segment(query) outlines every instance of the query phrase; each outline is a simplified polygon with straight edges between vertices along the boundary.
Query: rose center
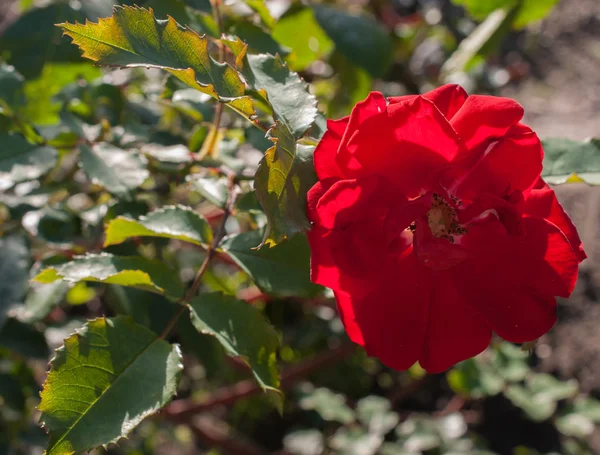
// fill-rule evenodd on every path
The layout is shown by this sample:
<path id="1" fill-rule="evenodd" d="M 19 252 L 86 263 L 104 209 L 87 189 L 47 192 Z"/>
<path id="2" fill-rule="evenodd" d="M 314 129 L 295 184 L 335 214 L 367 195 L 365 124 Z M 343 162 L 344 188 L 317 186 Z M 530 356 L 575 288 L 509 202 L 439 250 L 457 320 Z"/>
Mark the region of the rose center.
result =
<path id="1" fill-rule="evenodd" d="M 466 229 L 459 225 L 457 218 L 457 210 L 444 199 L 438 195 L 434 193 L 432 205 L 427 214 L 428 223 L 432 234 L 435 238 L 442 238 L 447 240 L 451 243 L 454 243 L 454 235 L 460 235 L 466 233 Z"/>

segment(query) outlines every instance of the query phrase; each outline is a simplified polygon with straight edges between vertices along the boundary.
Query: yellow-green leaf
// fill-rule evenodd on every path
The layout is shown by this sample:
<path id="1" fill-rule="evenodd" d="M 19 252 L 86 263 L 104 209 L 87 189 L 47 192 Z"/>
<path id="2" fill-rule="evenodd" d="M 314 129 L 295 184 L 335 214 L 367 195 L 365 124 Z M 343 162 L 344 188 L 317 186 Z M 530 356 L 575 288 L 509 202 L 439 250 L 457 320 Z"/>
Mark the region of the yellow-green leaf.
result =
<path id="1" fill-rule="evenodd" d="M 231 107 L 248 117 L 254 115 L 253 103 L 249 97 L 244 96 L 245 86 L 236 70 L 227 64 L 217 62 L 208 54 L 209 41 L 189 28 L 180 26 L 171 16 L 164 20 L 156 19 L 152 9 L 124 6 L 113 9 L 113 16 L 99 19 L 97 23 L 88 22 L 84 24 L 68 23 L 59 24 L 67 35 L 84 51 L 83 56 L 102 65 L 122 67 L 153 67 L 166 70 L 188 85 L 226 103 Z"/>
<path id="2" fill-rule="evenodd" d="M 147 259 L 142 257 L 127 256 L 123 257 L 104 254 L 92 254 L 76 258 L 70 262 L 56 266 L 50 267 L 44 270 L 34 278 L 37 282 L 46 283 L 51 283 L 61 279 L 73 283 L 83 281 L 98 282 L 132 287 L 164 295 L 173 300 L 177 300 L 182 294 L 182 286 L 175 272 L 160 261 Z"/>
<path id="3" fill-rule="evenodd" d="M 106 229 L 106 235 L 105 246 L 119 244 L 132 237 L 159 237 L 176 239 L 200 245 L 208 245 L 212 240 L 212 232 L 206 219 L 189 208 L 182 206 L 168 206 L 152 212 L 146 216 L 141 216 L 136 220 L 125 217 L 119 217 L 110 221 Z"/>

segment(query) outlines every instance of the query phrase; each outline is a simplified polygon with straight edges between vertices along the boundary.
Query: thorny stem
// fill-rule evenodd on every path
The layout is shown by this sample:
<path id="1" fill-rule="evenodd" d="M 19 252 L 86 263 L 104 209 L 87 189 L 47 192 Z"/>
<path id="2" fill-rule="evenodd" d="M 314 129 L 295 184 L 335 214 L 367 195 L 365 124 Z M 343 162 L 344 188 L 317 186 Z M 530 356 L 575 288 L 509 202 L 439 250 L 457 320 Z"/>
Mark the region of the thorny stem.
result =
<path id="1" fill-rule="evenodd" d="M 192 283 L 184 296 L 179 301 L 180 307 L 177 312 L 169 322 L 160 336 L 161 339 L 165 339 L 172 330 L 179 319 L 187 309 L 187 305 L 196 294 L 201 283 L 203 275 L 208 269 L 210 262 L 217 252 L 220 243 L 225 234 L 225 226 L 227 221 L 233 210 L 236 198 L 235 183 L 235 175 L 231 172 L 228 177 L 228 199 L 219 228 L 215 234 L 212 242 L 207 251 L 206 256 L 197 273 Z"/>

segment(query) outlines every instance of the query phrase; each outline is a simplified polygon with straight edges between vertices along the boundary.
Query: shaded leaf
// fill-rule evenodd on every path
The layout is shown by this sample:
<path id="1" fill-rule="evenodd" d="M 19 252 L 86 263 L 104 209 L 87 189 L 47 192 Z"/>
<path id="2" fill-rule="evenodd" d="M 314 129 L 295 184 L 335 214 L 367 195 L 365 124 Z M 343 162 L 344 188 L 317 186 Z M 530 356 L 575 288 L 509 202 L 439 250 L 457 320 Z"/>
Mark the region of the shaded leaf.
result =
<path id="1" fill-rule="evenodd" d="M 25 80 L 13 67 L 0 62 L 0 107 L 7 106 L 12 110 L 22 105 L 25 101 L 23 88 Z"/>
<path id="2" fill-rule="evenodd" d="M 249 66 L 249 72 L 245 71 L 249 85 L 258 90 L 265 92 L 275 114 L 275 119 L 282 123 L 296 139 L 303 136 L 313 123 L 317 115 L 316 98 L 309 92 L 307 83 L 303 81 L 297 73 L 290 71 L 284 61 L 278 56 L 274 57 L 266 54 L 246 55 Z"/>
<path id="3" fill-rule="evenodd" d="M 65 455 L 86 451 L 101 445 L 105 446 L 124 437 L 146 417 L 155 413 L 175 395 L 180 374 L 182 370 L 181 354 L 177 345 L 171 345 L 149 330 L 133 322 L 130 317 L 120 316 L 108 319 L 102 318 L 90 321 L 79 331 L 67 338 L 51 362 L 51 369 L 44 384 L 39 408 L 42 413 L 41 420 L 50 437 L 46 455 Z"/>
<path id="4" fill-rule="evenodd" d="M 51 283 L 60 279 L 70 282 L 86 281 L 97 282 L 133 287 L 164 295 L 173 300 L 177 300 L 182 294 L 182 286 L 175 272 L 160 261 L 147 259 L 142 257 L 127 256 L 123 257 L 104 254 L 92 254 L 76 258 L 70 262 L 45 269 L 35 277 L 36 281 L 43 283 Z"/>
<path id="5" fill-rule="evenodd" d="M 79 148 L 81 165 L 83 169 L 92 182 L 104 187 L 108 191 L 116 195 L 123 197 L 128 196 L 131 191 L 139 187 L 149 176 L 149 172 L 146 167 L 147 163 L 146 159 L 141 155 L 132 151 L 126 151 L 104 143 L 89 146 L 83 143 Z"/>
<path id="6" fill-rule="evenodd" d="M 270 248 L 254 249 L 261 242 L 261 233 L 257 230 L 227 237 L 222 244 L 223 250 L 245 271 L 249 274 L 258 286 L 265 292 L 269 294 L 284 296 L 312 297 L 318 293 L 322 288 L 310 282 L 310 252 L 307 240 L 304 235 L 297 235 Z"/>
<path id="7" fill-rule="evenodd" d="M 8 318 L 0 330 L 0 347 L 6 348 L 23 356 L 38 359 L 47 360 L 49 351 L 44 334 L 32 326 L 22 322 L 14 318 Z"/>
<path id="8" fill-rule="evenodd" d="M 317 5 L 313 7 L 316 19 L 319 24 L 336 45 L 336 49 L 354 64 L 365 69 L 374 77 L 380 77 L 384 75 L 392 60 L 392 42 L 386 30 L 374 19 L 367 17 L 349 14 L 341 10 L 321 5 Z"/>
<path id="9" fill-rule="evenodd" d="M 198 331 L 216 337 L 225 349 L 228 355 L 241 357 L 251 368 L 254 375 L 261 387 L 269 393 L 281 410 L 282 396 L 279 390 L 279 377 L 276 352 L 279 346 L 279 337 L 273 328 L 258 309 L 247 303 L 221 293 L 206 293 L 194 298 L 190 304 L 192 322 Z"/>
<path id="10" fill-rule="evenodd" d="M 273 245 L 296 233 L 306 231 L 311 227 L 306 215 L 306 195 L 308 191 L 316 181 L 316 176 L 313 164 L 313 156 L 314 146 L 297 145 L 293 136 L 279 121 L 269 132 L 269 136 L 275 145 L 268 149 L 260 163 L 255 178 L 255 186 L 256 194 L 263 208 L 268 219 L 268 227 L 262 242 Z"/>
<path id="11" fill-rule="evenodd" d="M 212 232 L 206 219 L 188 207 L 180 206 L 165 206 L 135 220 L 130 218 L 118 217 L 110 221 L 106 228 L 106 238 L 104 246 L 119 244 L 132 237 L 158 237 L 176 239 L 200 245 L 209 244 L 212 240 Z"/>
<path id="12" fill-rule="evenodd" d="M 60 281 L 48 284 L 42 284 L 34 283 L 26 298 L 24 307 L 22 307 L 18 314 L 18 318 L 23 322 L 30 323 L 41 321 L 63 300 L 69 288 L 68 283 Z"/>
<path id="13" fill-rule="evenodd" d="M 233 108 L 249 116 L 255 114 L 251 99 L 243 96 L 245 87 L 236 70 L 226 64 L 216 63 L 209 54 L 208 49 L 209 41 L 192 30 L 179 26 L 172 17 L 160 21 L 155 18 L 152 9 L 125 6 L 114 8 L 113 17 L 99 19 L 98 23 L 74 24 L 66 23 L 60 24 L 66 34 L 84 51 L 83 56 L 103 65 L 125 67 L 154 67 L 164 69 L 188 85 L 215 98 L 227 103 Z"/>
<path id="14" fill-rule="evenodd" d="M 196 177 L 195 175 L 191 175 L 186 178 L 200 194 L 217 207 L 224 208 L 227 202 L 228 192 L 227 183 L 225 178 Z"/>
<path id="15" fill-rule="evenodd" d="M 33 144 L 27 141 L 22 135 L 14 134 L 4 134 L 0 136 L 0 190 L 7 189 L 15 183 L 38 178 L 53 168 L 58 158 L 57 150 L 52 147 Z"/>
<path id="16" fill-rule="evenodd" d="M 551 138 L 542 141 L 544 152 L 544 156 L 542 176 L 547 182 L 556 184 L 561 183 L 565 183 L 574 173 L 584 181 L 590 184 L 596 185 L 600 184 L 600 139 L 592 139 L 585 141 L 576 141 L 564 138 Z"/>
<path id="17" fill-rule="evenodd" d="M 11 307 L 22 302 L 27 289 L 29 262 L 29 252 L 24 238 L 19 236 L 8 236 L 0 239 L 0 327 L 2 326 Z"/>

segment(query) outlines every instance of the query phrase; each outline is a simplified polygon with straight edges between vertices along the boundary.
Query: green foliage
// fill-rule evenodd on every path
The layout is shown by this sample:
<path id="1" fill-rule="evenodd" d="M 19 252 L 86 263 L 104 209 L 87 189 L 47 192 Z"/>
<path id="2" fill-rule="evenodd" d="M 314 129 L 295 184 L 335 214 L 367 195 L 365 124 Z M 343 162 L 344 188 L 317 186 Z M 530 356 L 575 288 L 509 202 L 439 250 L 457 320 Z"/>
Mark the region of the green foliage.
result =
<path id="1" fill-rule="evenodd" d="M 59 156 L 55 148 L 43 145 L 38 145 L 28 142 L 26 138 L 18 134 L 6 134 L 0 136 L 0 142 L 3 146 L 0 150 L 0 189 L 5 189 L 10 188 L 13 184 L 29 180 L 35 179 L 43 175 L 53 168 Z"/>
<path id="2" fill-rule="evenodd" d="M 268 323 L 257 309 L 246 303 L 221 293 L 202 294 L 191 301 L 190 306 L 192 323 L 199 332 L 213 336 L 220 342 L 228 355 L 238 357 L 248 364 L 261 387 L 268 392 L 278 407 L 282 409 L 282 395 L 278 389 L 279 383 L 279 376 L 276 357 L 279 344 L 279 338 L 272 326 Z"/>
<path id="3" fill-rule="evenodd" d="M 65 455 L 85 451 L 101 445 L 105 446 L 127 436 L 144 418 L 155 413 L 175 395 L 180 375 L 183 368 L 181 354 L 177 345 L 172 345 L 156 336 L 153 332 L 135 323 L 128 317 L 119 316 L 115 318 L 102 318 L 90 321 L 81 329 L 65 340 L 64 346 L 56 352 L 42 392 L 39 408 L 42 414 L 40 419 L 50 436 L 46 455 Z"/>
<path id="4" fill-rule="evenodd" d="M 313 153 L 314 147 L 301 144 L 297 144 L 290 131 L 278 122 L 269 132 L 269 137 L 275 145 L 268 149 L 260 163 L 256 175 L 256 193 L 269 221 L 269 226 L 263 238 L 263 244 L 273 245 L 297 233 L 302 232 L 310 228 L 309 222 L 306 216 L 306 195 L 308 191 L 316 181 L 316 176 L 313 164 Z"/>
<path id="5" fill-rule="evenodd" d="M 382 26 L 370 18 L 348 14 L 340 10 L 320 5 L 316 5 L 314 9 L 316 19 L 319 24 L 334 42 L 337 50 L 345 56 L 349 61 L 366 70 L 374 77 L 380 77 L 384 75 L 392 59 L 392 45 L 390 37 Z"/>
<path id="6" fill-rule="evenodd" d="M 165 295 L 171 299 L 176 300 L 181 297 L 182 287 L 175 272 L 161 262 L 140 257 L 120 257 L 104 253 L 97 255 L 92 254 L 77 258 L 70 262 L 48 268 L 37 275 L 35 279 L 41 283 L 52 283 L 60 279 L 70 282 L 87 281 L 121 285 L 140 289 Z"/>
<path id="7" fill-rule="evenodd" d="M 260 243 L 261 235 L 259 231 L 253 231 L 228 237 L 222 244 L 223 250 L 245 271 L 249 274 L 257 285 L 266 293 L 281 296 L 287 296 L 312 297 L 319 293 L 320 287 L 311 283 L 309 277 L 309 267 L 310 255 L 309 246 L 305 236 L 297 235 L 291 239 L 285 240 L 273 247 L 256 249 L 255 247 Z"/>
<path id="8" fill-rule="evenodd" d="M 600 183 L 600 139 L 592 139 L 585 141 L 575 141 L 563 138 L 552 138 L 543 140 L 543 145 L 545 154 L 544 159 L 544 167 L 542 175 L 547 182 L 552 183 L 563 183 L 568 180 L 577 181 L 581 179 L 586 182 L 595 185 Z"/>
<path id="9" fill-rule="evenodd" d="M 166 206 L 136 220 L 123 217 L 118 217 L 110 221 L 106 228 L 106 235 L 105 246 L 119 244 L 132 237 L 160 237 L 180 240 L 206 246 L 212 241 L 212 232 L 205 218 L 199 215 L 189 208 L 181 206 Z"/>
<path id="10" fill-rule="evenodd" d="M 439 23 L 421 1 L 419 15 L 397 16 L 386 2 L 302 4 L 256 0 L 211 3 L 207 0 L 141 0 L 113 8 L 113 0 L 16 1 L 11 22 L 0 22 L 0 453 L 76 454 L 104 446 L 113 454 L 223 452 L 260 453 L 280 451 L 292 454 L 489 454 L 496 443 L 488 422 L 502 429 L 506 424 L 495 411 L 496 401 L 521 409 L 518 425 L 555 425 L 557 437 L 555 452 L 569 454 L 593 453 L 587 442 L 600 421 L 598 400 L 580 392 L 576 383 L 540 373 L 534 356 L 509 343 L 498 343 L 476 358 L 462 362 L 444 375 L 429 376 L 417 365 L 403 373 L 393 372 L 349 343 L 344 333 L 331 291 L 311 283 L 305 195 L 316 180 L 312 153 L 326 129 L 326 118 L 342 118 L 373 89 L 389 96 L 408 94 L 457 78 L 478 91 L 496 88 L 491 72 L 515 55 L 529 55 L 535 47 L 527 30 L 516 39 L 512 31 L 546 14 L 555 1 L 491 2 L 461 1 L 480 24 L 476 25 L 457 8 L 442 8 Z M 596 180 L 598 141 L 546 140 L 545 178 L 551 182 Z M 548 452 L 517 439 L 514 453 Z M 37 405 L 48 436 L 33 422 Z M 41 367 L 57 347 L 45 381 Z"/>
<path id="11" fill-rule="evenodd" d="M 115 7 L 113 17 L 99 19 L 97 24 L 87 23 L 85 25 L 68 23 L 60 24 L 64 31 L 84 52 L 83 56 L 103 65 L 122 67 L 155 67 L 164 69 L 191 87 L 229 104 L 233 108 L 250 117 L 254 113 L 251 100 L 244 96 L 244 86 L 236 71 L 230 65 L 217 63 L 208 52 L 209 39 L 200 36 L 190 29 L 181 28 L 172 17 L 165 21 L 158 21 L 154 16 L 152 11 L 141 7 Z"/>

